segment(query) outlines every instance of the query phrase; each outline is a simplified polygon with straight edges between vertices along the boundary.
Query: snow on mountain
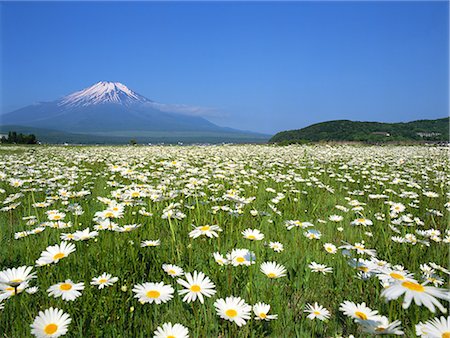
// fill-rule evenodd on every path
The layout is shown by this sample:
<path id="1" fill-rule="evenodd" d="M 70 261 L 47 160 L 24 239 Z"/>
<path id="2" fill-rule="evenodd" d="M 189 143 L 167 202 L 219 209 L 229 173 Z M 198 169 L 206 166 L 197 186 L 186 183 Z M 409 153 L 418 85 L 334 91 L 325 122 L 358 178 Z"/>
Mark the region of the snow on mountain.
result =
<path id="1" fill-rule="evenodd" d="M 135 93 L 123 84 L 118 82 L 113 82 L 101 81 L 87 88 L 64 97 L 58 101 L 58 105 L 69 108 L 78 107 L 84 107 L 93 105 L 113 103 L 127 106 L 135 104 L 152 103 L 152 101 L 139 94 Z"/>

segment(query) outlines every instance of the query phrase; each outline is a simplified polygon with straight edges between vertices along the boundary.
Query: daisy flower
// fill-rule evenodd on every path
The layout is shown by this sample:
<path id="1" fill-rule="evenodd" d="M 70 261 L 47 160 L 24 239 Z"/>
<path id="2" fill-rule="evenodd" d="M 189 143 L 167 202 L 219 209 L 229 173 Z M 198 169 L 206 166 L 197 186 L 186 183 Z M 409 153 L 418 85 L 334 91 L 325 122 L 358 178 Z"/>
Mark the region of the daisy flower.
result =
<path id="1" fill-rule="evenodd" d="M 197 226 L 191 225 L 195 228 L 189 233 L 189 237 L 194 238 L 194 239 L 204 235 L 210 238 L 214 237 L 218 237 L 218 232 L 222 231 L 222 229 L 217 225 L 207 225 L 201 226 L 195 227 Z"/>
<path id="2" fill-rule="evenodd" d="M 221 265 L 219 266 L 228 265 L 230 263 L 228 259 L 226 258 L 221 254 L 217 252 L 216 252 L 212 254 L 217 264 Z"/>
<path id="3" fill-rule="evenodd" d="M 311 262 L 308 266 L 311 270 L 313 272 L 320 272 L 324 274 L 324 275 L 327 273 L 332 273 L 333 271 L 334 270 L 330 267 L 327 267 L 327 266 L 323 264 L 319 264 L 315 262 Z"/>
<path id="4" fill-rule="evenodd" d="M 450 337 L 450 317 L 445 318 L 444 316 L 439 317 L 441 318 L 436 317 L 436 318 L 431 319 L 424 323 L 420 323 L 415 326 L 416 330 L 416 335 L 421 337 L 430 338 L 446 338 Z"/>
<path id="5" fill-rule="evenodd" d="M 327 251 L 328 253 L 335 254 L 337 251 L 337 249 L 335 245 L 331 243 L 325 243 L 323 246 L 326 252 Z"/>
<path id="6" fill-rule="evenodd" d="M 182 276 L 184 273 L 183 269 L 181 267 L 174 265 L 168 264 L 164 264 L 163 263 L 162 268 L 167 274 L 173 278 L 178 276 Z"/>
<path id="7" fill-rule="evenodd" d="M 224 299 L 218 299 L 214 304 L 217 314 L 223 319 L 231 321 L 236 323 L 239 327 L 246 324 L 246 320 L 250 319 L 251 315 L 250 315 L 252 307 L 246 303 L 245 304 L 245 300 L 238 297 L 231 296 Z"/>
<path id="8" fill-rule="evenodd" d="M 313 321 L 316 318 L 322 321 L 324 321 L 330 318 L 330 313 L 327 309 L 315 302 L 314 305 L 309 304 L 309 302 L 306 306 L 306 310 L 305 308 L 304 312 L 311 313 L 306 317 Z"/>
<path id="9" fill-rule="evenodd" d="M 373 225 L 373 222 L 371 220 L 364 218 L 361 217 L 354 220 L 349 224 L 354 225 L 359 225 L 368 226 Z"/>
<path id="10" fill-rule="evenodd" d="M 72 301 L 81 296 L 81 292 L 84 288 L 84 284 L 83 282 L 75 284 L 69 279 L 64 282 L 53 285 L 48 288 L 47 291 L 49 294 L 49 296 L 54 296 L 55 298 L 60 297 L 64 300 L 68 301 Z"/>
<path id="11" fill-rule="evenodd" d="M 39 287 L 35 286 L 33 287 L 28 288 L 24 291 L 27 292 L 29 294 L 35 294 L 39 289 Z"/>
<path id="12" fill-rule="evenodd" d="M 391 323 L 389 321 L 387 317 L 383 316 L 377 316 L 379 317 L 373 320 L 361 321 L 358 323 L 361 324 L 362 331 L 370 334 L 379 335 L 402 335 L 405 333 L 401 329 L 401 321 L 397 320 Z"/>
<path id="13" fill-rule="evenodd" d="M 261 240 L 264 238 L 264 234 L 262 233 L 257 229 L 250 229 L 250 228 L 243 231 L 242 234 L 245 239 L 254 240 Z"/>
<path id="14" fill-rule="evenodd" d="M 26 282 L 36 277 L 36 272 L 31 272 L 34 267 L 22 266 L 17 268 L 11 268 L 1 271 L 0 272 L 0 283 L 15 287 L 19 286 L 21 283 Z"/>
<path id="15" fill-rule="evenodd" d="M 283 244 L 282 244 L 279 242 L 269 242 L 269 247 L 275 251 L 276 252 L 282 252 L 284 249 Z"/>
<path id="16" fill-rule="evenodd" d="M 216 293 L 215 286 L 207 276 L 205 276 L 203 272 L 194 271 L 192 276 L 190 273 L 186 273 L 185 276 L 186 280 L 180 279 L 176 281 L 187 289 L 177 291 L 179 295 L 186 295 L 183 297 L 183 301 L 189 303 L 194 301 L 198 298 L 203 305 L 204 301 L 203 296 L 210 297 Z"/>
<path id="17" fill-rule="evenodd" d="M 59 309 L 50 308 L 39 312 L 39 314 L 31 325 L 31 334 L 38 338 L 45 338 L 49 337 L 54 338 L 61 336 L 67 333 L 68 329 L 68 325 L 72 322 L 70 316 Z"/>
<path id="18" fill-rule="evenodd" d="M 407 309 L 410 305 L 412 300 L 414 299 L 415 304 L 419 306 L 423 305 L 428 308 L 431 312 L 435 313 L 435 306 L 438 307 L 441 312 L 446 313 L 447 309 L 435 298 L 443 299 L 450 302 L 450 296 L 448 290 L 425 285 L 427 283 L 420 284 L 415 281 L 406 280 L 402 282 L 398 282 L 386 288 L 382 291 L 381 296 L 386 298 L 388 300 L 395 300 L 405 293 L 405 297 L 402 304 L 403 309 Z"/>
<path id="19" fill-rule="evenodd" d="M 379 318 L 378 311 L 374 311 L 367 307 L 365 303 L 358 304 L 348 301 L 344 301 L 340 306 L 339 310 L 349 317 L 355 319 L 355 322 L 361 322 L 361 320 L 365 321 L 370 320 L 375 320 Z"/>
<path id="20" fill-rule="evenodd" d="M 231 263 L 234 266 L 244 265 L 249 266 L 256 263 L 255 262 L 256 258 L 254 253 L 246 249 L 234 249 L 230 252 L 232 253 L 227 254 L 227 258 Z"/>
<path id="21" fill-rule="evenodd" d="M 278 315 L 267 315 L 270 310 L 270 305 L 260 302 L 259 302 L 254 305 L 253 306 L 253 311 L 255 315 L 255 319 L 258 320 L 262 320 L 269 321 L 273 319 L 277 319 Z"/>
<path id="22" fill-rule="evenodd" d="M 278 278 L 286 276 L 286 268 L 282 265 L 278 264 L 275 262 L 263 262 L 260 267 L 260 271 L 264 273 L 267 277 L 272 278 Z"/>
<path id="23" fill-rule="evenodd" d="M 189 336 L 189 332 L 187 328 L 182 325 L 178 323 L 177 323 L 173 325 L 169 322 L 170 323 L 165 323 L 154 331 L 154 335 L 153 338 L 188 338 Z"/>
<path id="24" fill-rule="evenodd" d="M 60 245 L 56 244 L 57 245 L 47 247 L 45 251 L 42 252 L 40 258 L 36 262 L 37 266 L 46 265 L 52 263 L 57 263 L 61 259 L 67 257 L 68 255 L 76 250 L 74 244 L 63 241 Z"/>
<path id="25" fill-rule="evenodd" d="M 96 231 L 90 231 L 90 229 L 89 227 L 81 231 L 77 231 L 73 233 L 74 239 L 76 241 L 84 241 L 98 236 L 98 232 Z"/>
<path id="26" fill-rule="evenodd" d="M 97 285 L 99 289 L 103 289 L 105 287 L 110 286 L 117 282 L 119 278 L 115 277 L 111 277 L 113 276 L 111 274 L 103 273 L 102 275 L 98 277 L 94 277 L 90 283 L 92 285 Z"/>
<path id="27" fill-rule="evenodd" d="M 161 244 L 159 239 L 155 240 L 145 240 L 141 242 L 141 247 L 155 247 L 160 245 Z"/>
<path id="28" fill-rule="evenodd" d="M 330 221 L 335 222 L 339 222 L 343 220 L 343 216 L 337 215 L 330 215 L 329 218 Z"/>
<path id="29" fill-rule="evenodd" d="M 151 303 L 155 302 L 157 304 L 165 303 L 172 299 L 174 291 L 173 287 L 169 285 L 166 285 L 162 282 L 158 283 L 148 282 L 147 283 L 139 284 L 135 285 L 132 291 L 137 294 L 133 297 L 137 298 L 142 303 Z"/>

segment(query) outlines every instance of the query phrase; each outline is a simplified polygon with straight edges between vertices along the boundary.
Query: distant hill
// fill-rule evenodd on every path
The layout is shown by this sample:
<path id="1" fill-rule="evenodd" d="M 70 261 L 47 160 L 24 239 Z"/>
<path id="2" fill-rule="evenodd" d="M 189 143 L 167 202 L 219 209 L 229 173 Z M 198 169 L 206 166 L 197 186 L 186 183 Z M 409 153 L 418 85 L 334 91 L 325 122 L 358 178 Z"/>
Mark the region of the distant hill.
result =
<path id="1" fill-rule="evenodd" d="M 421 120 L 403 123 L 362 122 L 346 120 L 340 120 L 330 121 L 314 124 L 304 128 L 295 130 L 283 131 L 276 134 L 268 141 L 272 143 L 288 143 L 306 141 L 351 141 L 374 142 L 407 141 L 449 141 L 449 117 L 445 118 L 432 120 Z"/>

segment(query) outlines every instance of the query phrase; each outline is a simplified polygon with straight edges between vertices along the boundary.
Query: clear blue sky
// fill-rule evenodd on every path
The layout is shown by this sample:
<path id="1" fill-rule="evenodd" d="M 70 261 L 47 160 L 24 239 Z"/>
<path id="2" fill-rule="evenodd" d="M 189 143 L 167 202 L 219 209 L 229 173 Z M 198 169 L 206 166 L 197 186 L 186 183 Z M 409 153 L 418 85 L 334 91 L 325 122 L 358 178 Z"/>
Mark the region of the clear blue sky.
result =
<path id="1" fill-rule="evenodd" d="M 50 101 L 103 80 L 121 82 L 140 94 L 159 102 L 214 108 L 214 117 L 206 117 L 220 125 L 269 133 L 306 126 L 312 123 L 334 119 L 346 119 L 372 121 L 405 121 L 417 119 L 445 117 L 448 113 L 449 4 L 445 1 L 425 2 L 191 2 L 137 2 L 129 3 L 45 2 L 39 3 L 13 2 L 1 3 L 1 111 L 6 112 L 39 101 Z"/>

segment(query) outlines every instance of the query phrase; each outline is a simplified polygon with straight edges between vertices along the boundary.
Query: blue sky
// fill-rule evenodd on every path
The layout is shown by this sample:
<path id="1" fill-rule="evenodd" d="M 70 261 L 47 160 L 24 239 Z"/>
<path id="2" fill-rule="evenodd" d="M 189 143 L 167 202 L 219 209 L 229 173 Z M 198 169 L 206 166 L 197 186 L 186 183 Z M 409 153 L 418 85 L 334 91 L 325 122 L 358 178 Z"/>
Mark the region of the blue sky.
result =
<path id="1" fill-rule="evenodd" d="M 115 2 L 1 2 L 1 111 L 6 112 L 39 101 L 50 101 L 103 80 L 122 82 L 131 89 L 157 102 L 204 107 L 205 117 L 221 125 L 268 133 L 303 127 L 312 123 L 335 119 L 346 119 L 370 121 L 407 121 L 416 119 L 445 117 L 448 113 L 448 43 L 449 10 L 447 1 L 407 2 L 135 2 L 131 3 Z"/>

